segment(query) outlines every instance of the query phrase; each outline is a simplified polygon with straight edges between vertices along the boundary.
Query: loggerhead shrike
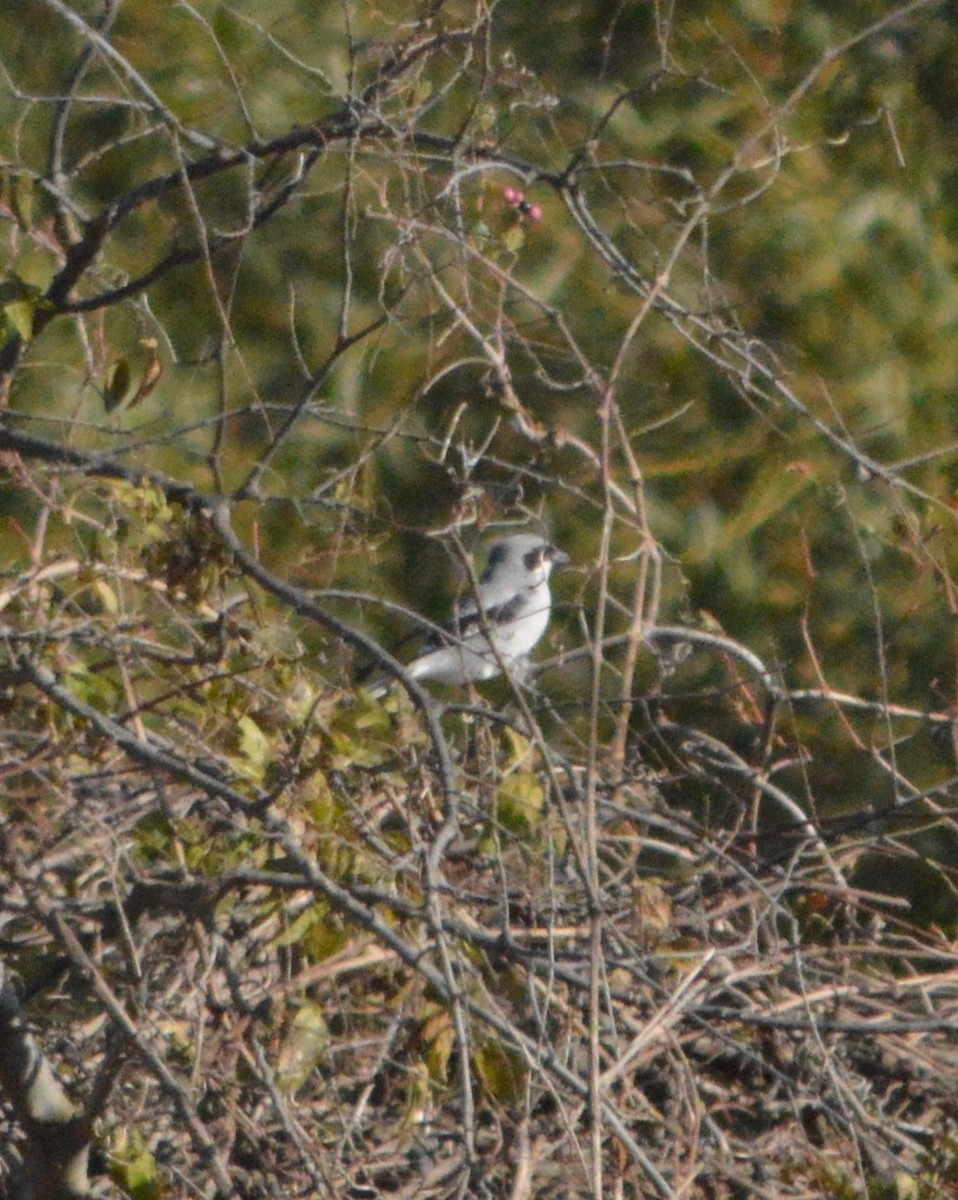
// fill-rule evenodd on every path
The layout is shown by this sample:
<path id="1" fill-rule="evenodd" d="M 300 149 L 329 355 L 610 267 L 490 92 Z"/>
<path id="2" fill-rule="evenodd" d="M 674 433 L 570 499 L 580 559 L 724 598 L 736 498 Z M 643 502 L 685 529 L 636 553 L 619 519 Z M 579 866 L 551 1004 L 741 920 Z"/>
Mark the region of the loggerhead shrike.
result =
<path id="1" fill-rule="evenodd" d="M 539 536 L 520 533 L 493 543 L 476 592 L 463 595 L 455 605 L 453 617 L 441 636 L 433 637 L 422 653 L 404 668 L 410 678 L 458 685 L 491 679 L 501 673 L 502 666 L 521 681 L 528 667 L 528 655 L 544 633 L 549 622 L 551 606 L 549 579 L 553 567 L 570 562 L 567 555 Z M 374 697 L 382 696 L 390 685 L 383 680 L 370 689 Z"/>

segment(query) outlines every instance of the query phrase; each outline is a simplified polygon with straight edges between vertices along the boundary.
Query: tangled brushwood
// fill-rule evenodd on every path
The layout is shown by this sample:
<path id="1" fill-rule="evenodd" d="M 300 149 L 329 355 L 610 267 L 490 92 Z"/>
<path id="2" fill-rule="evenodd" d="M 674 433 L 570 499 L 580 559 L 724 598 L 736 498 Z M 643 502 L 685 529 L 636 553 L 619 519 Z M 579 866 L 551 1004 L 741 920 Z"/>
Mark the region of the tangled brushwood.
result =
<path id="1" fill-rule="evenodd" d="M 958 1194 L 958 828 L 956 824 L 956 283 L 954 157 L 957 15 L 945 2 L 649 5 L 557 0 L 545 10 L 487 0 L 155 5 L 138 0 L 0 2 L 0 1077 L 0 1199 L 180 1196 L 259 1198 L 927 1200 Z M 469 669 L 428 650 L 458 597 L 471 631 Z M 501 632 L 519 581 L 536 597 L 521 646 Z M 515 551 L 503 586 L 480 574 L 493 545 Z"/>

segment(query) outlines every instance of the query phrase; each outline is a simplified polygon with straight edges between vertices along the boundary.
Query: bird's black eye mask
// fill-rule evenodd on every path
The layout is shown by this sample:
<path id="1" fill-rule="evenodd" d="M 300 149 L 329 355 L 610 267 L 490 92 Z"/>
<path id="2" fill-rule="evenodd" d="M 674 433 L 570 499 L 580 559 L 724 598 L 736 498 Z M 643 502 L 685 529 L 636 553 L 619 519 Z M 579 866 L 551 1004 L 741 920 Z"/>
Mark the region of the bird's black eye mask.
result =
<path id="1" fill-rule="evenodd" d="M 525 566 L 528 571 L 534 571 L 543 565 L 544 561 L 548 560 L 551 556 L 551 547 L 547 546 L 539 546 L 534 548 L 526 553 L 523 560 Z"/>

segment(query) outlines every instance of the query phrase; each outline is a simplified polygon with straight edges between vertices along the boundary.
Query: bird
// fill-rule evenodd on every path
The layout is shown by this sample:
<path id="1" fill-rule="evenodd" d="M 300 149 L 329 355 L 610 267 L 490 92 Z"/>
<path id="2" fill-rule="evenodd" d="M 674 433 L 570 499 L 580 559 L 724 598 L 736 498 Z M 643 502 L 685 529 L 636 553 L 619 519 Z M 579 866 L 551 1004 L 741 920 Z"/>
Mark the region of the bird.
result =
<path id="1" fill-rule="evenodd" d="M 405 668 L 407 678 L 458 685 L 489 680 L 500 674 L 503 668 L 520 683 L 529 669 L 528 655 L 546 631 L 552 610 L 549 578 L 554 567 L 569 563 L 569 556 L 542 537 L 532 534 L 515 534 L 492 543 L 477 589 L 461 596 L 455 604 L 451 620 Z M 376 699 L 386 693 L 391 681 L 381 680 L 369 689 Z"/>

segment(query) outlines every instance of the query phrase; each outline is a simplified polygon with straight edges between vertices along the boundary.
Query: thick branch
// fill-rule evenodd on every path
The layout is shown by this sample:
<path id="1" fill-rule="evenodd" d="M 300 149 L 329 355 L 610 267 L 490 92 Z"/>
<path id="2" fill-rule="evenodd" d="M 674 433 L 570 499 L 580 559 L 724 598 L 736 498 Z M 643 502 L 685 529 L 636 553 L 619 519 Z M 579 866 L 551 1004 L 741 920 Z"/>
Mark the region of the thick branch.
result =
<path id="1" fill-rule="evenodd" d="M 46 1059 L 27 1030 L 25 1018 L 9 976 L 0 963 L 0 1084 L 25 1137 L 19 1162 L 8 1158 L 6 1164 L 12 1174 L 10 1195 L 13 1200 L 72 1200 L 88 1195 L 87 1164 L 90 1129 L 88 1121 L 80 1117 Z"/>

